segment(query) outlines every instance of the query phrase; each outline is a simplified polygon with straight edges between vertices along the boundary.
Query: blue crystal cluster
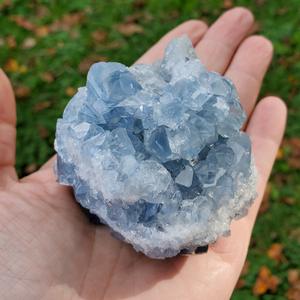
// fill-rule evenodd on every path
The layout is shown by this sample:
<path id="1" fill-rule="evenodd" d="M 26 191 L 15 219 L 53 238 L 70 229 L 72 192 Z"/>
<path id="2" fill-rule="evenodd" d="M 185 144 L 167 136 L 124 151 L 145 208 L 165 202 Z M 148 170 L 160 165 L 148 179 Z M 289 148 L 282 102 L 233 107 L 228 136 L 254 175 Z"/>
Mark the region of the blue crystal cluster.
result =
<path id="1" fill-rule="evenodd" d="M 205 246 L 216 241 L 218 237 L 230 235 L 229 226 L 232 219 L 246 216 L 249 207 L 256 197 L 257 174 L 251 152 L 251 142 L 248 135 L 240 130 L 246 118 L 245 114 L 240 104 L 237 91 L 231 80 L 213 72 L 207 72 L 197 56 L 187 35 L 172 41 L 167 45 L 164 58 L 155 62 L 151 65 L 139 64 L 129 68 L 119 63 L 98 63 L 93 65 L 88 74 L 86 87 L 80 88 L 64 111 L 63 118 L 58 120 L 55 144 L 55 148 L 58 154 L 55 169 L 59 183 L 73 187 L 75 196 L 78 202 L 111 228 L 112 235 L 133 245 L 135 249 L 153 258 L 163 258 L 177 255 L 183 248 L 186 253 L 191 253 L 199 246 Z"/>

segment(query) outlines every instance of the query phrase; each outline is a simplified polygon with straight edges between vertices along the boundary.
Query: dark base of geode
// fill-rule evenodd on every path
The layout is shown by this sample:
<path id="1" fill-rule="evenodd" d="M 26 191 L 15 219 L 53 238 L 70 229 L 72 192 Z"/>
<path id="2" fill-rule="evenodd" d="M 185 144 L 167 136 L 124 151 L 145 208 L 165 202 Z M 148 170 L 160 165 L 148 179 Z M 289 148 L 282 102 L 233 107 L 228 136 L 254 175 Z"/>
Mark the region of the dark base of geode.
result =
<path id="1" fill-rule="evenodd" d="M 200 246 L 198 247 L 193 251 L 192 251 L 188 249 L 182 249 L 179 254 L 182 255 L 189 255 L 200 254 L 207 253 L 208 249 L 208 245 L 204 246 Z"/>

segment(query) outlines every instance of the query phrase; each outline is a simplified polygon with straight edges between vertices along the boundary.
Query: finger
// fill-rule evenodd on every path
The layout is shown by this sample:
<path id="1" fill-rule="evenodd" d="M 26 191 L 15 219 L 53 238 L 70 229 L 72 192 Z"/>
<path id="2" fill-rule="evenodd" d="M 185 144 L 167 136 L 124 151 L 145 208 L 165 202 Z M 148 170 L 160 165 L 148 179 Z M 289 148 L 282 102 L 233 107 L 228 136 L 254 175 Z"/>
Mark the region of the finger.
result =
<path id="1" fill-rule="evenodd" d="M 236 49 L 247 33 L 253 22 L 253 15 L 248 9 L 237 7 L 226 12 L 209 28 L 201 41 L 197 44 L 195 48 L 199 58 L 205 65 L 207 71 L 214 71 L 223 74 L 228 66 Z"/>
<path id="2" fill-rule="evenodd" d="M 151 64 L 156 60 L 163 57 L 165 48 L 168 43 L 175 38 L 181 37 L 182 35 L 187 34 L 191 40 L 193 45 L 196 45 L 200 40 L 207 30 L 208 27 L 207 24 L 202 21 L 198 20 L 190 20 L 183 23 L 175 28 L 164 36 L 152 47 L 141 57 L 134 63 L 138 63 Z"/>
<path id="3" fill-rule="evenodd" d="M 273 45 L 269 40 L 261 36 L 252 36 L 243 41 L 236 53 L 228 69 L 225 74 L 225 76 L 230 78 L 234 83 L 238 91 L 241 103 L 248 118 L 252 111 L 258 96 L 261 84 L 268 67 L 272 58 L 273 52 Z"/>
<path id="4" fill-rule="evenodd" d="M 14 169 L 15 159 L 15 151 L 16 129 L 15 130 L 16 123 L 16 109 L 14 95 L 10 82 L 4 72 L 0 68 L 0 169 L 0 183 L 6 182 L 8 178 L 17 179 L 17 177 Z"/>
<path id="5" fill-rule="evenodd" d="M 246 219 L 250 227 L 253 227 L 256 217 L 270 173 L 278 151 L 283 135 L 286 123 L 287 109 L 285 103 L 280 99 L 276 97 L 268 97 L 259 102 L 253 113 L 246 131 L 250 136 L 252 143 L 252 149 L 255 159 L 255 164 L 259 174 L 259 196 L 258 201 L 255 201 L 250 210 L 249 214 Z"/>
<path id="6" fill-rule="evenodd" d="M 285 126 L 287 110 L 285 105 L 281 99 L 274 97 L 269 97 L 262 100 L 257 106 L 253 113 L 247 130 L 252 142 L 252 151 L 254 155 L 256 167 L 259 173 L 258 186 L 258 198 L 250 208 L 248 216 L 238 221 L 232 221 L 231 226 L 231 236 L 227 238 L 219 238 L 215 244 L 209 246 L 209 250 L 208 254 L 218 260 L 229 265 L 232 272 L 231 278 L 226 281 L 227 286 L 232 286 L 232 291 L 237 280 L 246 257 L 252 230 L 256 217 L 272 167 L 282 138 Z"/>

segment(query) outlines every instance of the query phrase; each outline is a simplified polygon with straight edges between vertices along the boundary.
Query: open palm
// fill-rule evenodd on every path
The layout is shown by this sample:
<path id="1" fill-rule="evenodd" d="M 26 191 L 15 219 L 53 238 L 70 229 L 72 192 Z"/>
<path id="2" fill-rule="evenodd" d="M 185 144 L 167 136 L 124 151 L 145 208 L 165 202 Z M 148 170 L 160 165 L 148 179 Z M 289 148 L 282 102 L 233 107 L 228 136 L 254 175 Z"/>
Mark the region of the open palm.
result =
<path id="1" fill-rule="evenodd" d="M 232 235 L 228 238 L 219 238 L 216 244 L 210 246 L 207 254 L 187 257 L 179 256 L 164 260 L 153 260 L 133 250 L 132 246 L 112 238 L 106 226 L 91 225 L 75 201 L 71 189 L 59 185 L 53 172 L 54 157 L 37 172 L 19 181 L 14 168 L 15 152 L 15 126 L 16 120 L 14 96 L 8 79 L 1 70 L 0 77 L 0 268 L 0 299 L 22 299 L 83 299 L 87 300 L 106 299 L 153 299 L 158 300 L 229 299 L 233 290 L 244 262 L 252 229 L 268 177 L 282 137 L 286 116 L 286 107 L 280 99 L 273 97 L 264 98 L 256 107 L 245 129 L 252 140 L 256 166 L 260 174 L 258 191 L 259 197 L 251 208 L 248 217 L 231 224 Z M 225 13 L 208 29 L 203 22 L 196 20 L 185 22 L 166 35 L 143 56 L 137 61 L 141 63 L 150 63 L 163 56 L 164 48 L 169 41 L 184 34 L 188 35 L 193 43 L 199 57 L 209 71 L 215 71 L 228 77 L 235 83 L 240 96 L 242 105 L 247 115 L 251 114 L 257 98 L 262 80 L 272 56 L 272 45 L 266 38 L 254 36 L 243 39 L 254 21 L 252 15 L 247 9 L 236 8 Z"/>

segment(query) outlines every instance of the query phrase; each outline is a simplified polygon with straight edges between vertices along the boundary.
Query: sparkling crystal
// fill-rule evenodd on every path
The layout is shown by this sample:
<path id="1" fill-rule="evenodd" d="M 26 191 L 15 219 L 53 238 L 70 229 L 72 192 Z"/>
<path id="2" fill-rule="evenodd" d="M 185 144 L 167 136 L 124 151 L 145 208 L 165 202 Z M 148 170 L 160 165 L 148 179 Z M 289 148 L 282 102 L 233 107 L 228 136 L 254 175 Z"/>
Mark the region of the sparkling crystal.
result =
<path id="1" fill-rule="evenodd" d="M 97 215 L 101 222 L 111 227 L 111 235 L 132 245 L 137 251 L 141 251 L 150 257 L 163 259 L 182 253 L 202 252 L 220 236 L 229 236 L 229 224 L 233 218 L 237 219 L 246 215 L 249 207 L 257 196 L 256 189 L 258 175 L 254 165 L 249 136 L 240 130 L 246 118 L 235 87 L 230 79 L 213 72 L 207 72 L 197 56 L 187 35 L 172 41 L 167 45 L 164 58 L 150 65 L 138 64 L 132 67 L 127 67 L 119 63 L 98 63 L 93 65 L 88 74 L 86 87 L 79 88 L 77 93 L 71 100 L 64 111 L 63 118 L 58 120 L 55 144 L 55 148 L 58 154 L 55 169 L 59 183 L 73 187 L 76 200 L 91 213 Z"/>

